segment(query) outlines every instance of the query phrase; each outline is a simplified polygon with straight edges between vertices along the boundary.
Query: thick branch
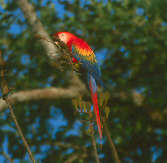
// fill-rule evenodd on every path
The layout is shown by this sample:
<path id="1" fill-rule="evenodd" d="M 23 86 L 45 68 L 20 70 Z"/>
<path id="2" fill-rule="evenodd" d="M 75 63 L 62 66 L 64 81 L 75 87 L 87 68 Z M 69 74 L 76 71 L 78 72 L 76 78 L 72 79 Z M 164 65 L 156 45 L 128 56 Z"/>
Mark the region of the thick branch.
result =
<path id="1" fill-rule="evenodd" d="M 25 17 L 30 25 L 31 25 L 32 29 L 33 30 L 35 34 L 39 35 L 44 38 L 46 39 L 40 39 L 40 41 L 42 45 L 46 51 L 48 56 L 52 59 L 56 59 L 58 55 L 58 50 L 55 45 L 51 43 L 52 41 L 47 33 L 43 27 L 43 26 L 37 17 L 34 9 L 32 5 L 26 0 L 17 0 L 17 3 L 19 7 L 23 12 Z"/>
<path id="2" fill-rule="evenodd" d="M 8 101 L 9 100 L 11 104 L 15 104 L 17 103 L 31 101 L 35 100 L 48 99 L 68 99 L 76 97 L 84 93 L 86 90 L 83 84 L 82 86 L 78 87 L 72 86 L 68 88 L 64 89 L 65 88 L 54 88 L 54 87 L 42 89 L 38 89 L 32 90 L 22 91 L 15 93 L 14 93 L 8 97 Z M 2 99 L 0 99 L 0 111 L 3 111 L 7 106 L 6 102 Z"/>

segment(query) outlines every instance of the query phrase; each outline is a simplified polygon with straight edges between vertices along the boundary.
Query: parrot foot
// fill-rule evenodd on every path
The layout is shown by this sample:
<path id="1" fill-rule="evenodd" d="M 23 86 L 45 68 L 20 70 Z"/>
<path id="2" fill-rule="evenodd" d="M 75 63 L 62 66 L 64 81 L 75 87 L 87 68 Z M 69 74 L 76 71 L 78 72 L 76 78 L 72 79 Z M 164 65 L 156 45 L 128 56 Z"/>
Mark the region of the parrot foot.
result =
<path id="1" fill-rule="evenodd" d="M 84 101 L 82 98 L 82 96 L 79 96 L 79 97 L 72 100 L 72 102 L 77 112 L 80 112 L 89 113 L 89 111 L 91 108 L 91 103 L 87 101 Z"/>

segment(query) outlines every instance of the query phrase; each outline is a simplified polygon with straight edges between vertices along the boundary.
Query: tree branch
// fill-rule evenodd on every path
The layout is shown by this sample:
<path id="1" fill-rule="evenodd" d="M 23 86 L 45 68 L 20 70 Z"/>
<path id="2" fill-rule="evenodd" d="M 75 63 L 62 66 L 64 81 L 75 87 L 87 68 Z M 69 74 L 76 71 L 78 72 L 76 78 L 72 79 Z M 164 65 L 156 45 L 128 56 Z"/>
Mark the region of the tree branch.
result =
<path id="1" fill-rule="evenodd" d="M 90 124 L 91 131 L 90 135 L 91 134 L 92 145 L 93 147 L 93 151 L 96 162 L 96 163 L 100 163 L 100 162 L 97 150 L 95 137 L 94 134 L 93 124 Z"/>
<path id="2" fill-rule="evenodd" d="M 26 139 L 25 138 L 22 131 L 20 126 L 15 115 L 13 108 L 11 104 L 8 99 L 8 94 L 10 93 L 10 89 L 8 87 L 7 80 L 6 82 L 5 75 L 5 67 L 6 65 L 4 60 L 3 59 L 1 51 L 0 52 L 0 66 L 1 70 L 0 68 L 1 85 L 2 92 L 3 98 L 10 110 L 11 116 L 16 126 L 18 132 L 20 136 L 27 151 L 29 155 L 29 156 L 33 163 L 35 163 L 36 162 L 29 146 Z"/>
<path id="3" fill-rule="evenodd" d="M 40 39 L 40 41 L 42 45 L 46 51 L 48 56 L 52 59 L 57 59 L 58 57 L 58 50 L 54 44 L 52 44 L 52 40 L 50 38 L 48 34 L 45 30 L 43 26 L 37 17 L 33 6 L 26 0 L 18 0 L 16 1 L 19 7 L 23 12 L 25 17 L 30 25 L 31 25 L 32 29 L 33 30 L 35 34 L 39 35 L 44 38 L 46 39 Z"/>
<path id="4" fill-rule="evenodd" d="M 2 154 L 10 163 L 14 163 L 15 162 L 11 159 L 13 158 L 9 158 L 11 157 L 5 152 L 2 152 Z"/>
<path id="5" fill-rule="evenodd" d="M 109 130 L 107 125 L 105 121 L 103 121 L 104 123 L 103 122 L 104 128 L 104 130 L 106 134 L 109 145 L 112 150 L 115 162 L 116 163 L 120 163 L 119 157 L 115 146 L 111 138 Z"/>
<path id="6" fill-rule="evenodd" d="M 77 97 L 85 92 L 86 92 L 86 90 L 85 85 L 80 83 L 80 85 L 78 84 L 74 86 L 75 85 L 73 85 L 68 88 L 57 88 L 53 87 L 41 89 L 37 89 L 31 90 L 22 91 L 14 93 L 9 96 L 8 97 L 8 101 L 12 104 L 16 104 L 22 102 L 35 101 L 45 99 L 68 99 Z M 8 106 L 4 100 L 2 99 L 0 99 L 0 111 L 2 111 Z"/>

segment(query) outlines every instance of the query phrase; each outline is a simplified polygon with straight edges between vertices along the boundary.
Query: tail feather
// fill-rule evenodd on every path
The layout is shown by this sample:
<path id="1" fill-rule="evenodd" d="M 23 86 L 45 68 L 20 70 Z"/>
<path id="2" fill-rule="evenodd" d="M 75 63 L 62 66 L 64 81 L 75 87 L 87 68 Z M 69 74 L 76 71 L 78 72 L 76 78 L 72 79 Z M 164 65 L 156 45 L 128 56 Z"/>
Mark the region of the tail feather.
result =
<path id="1" fill-rule="evenodd" d="M 92 102 L 93 100 L 94 111 L 96 116 L 96 120 L 97 124 L 100 137 L 101 140 L 102 138 L 102 132 L 100 118 L 99 109 L 98 104 L 97 89 L 96 83 L 94 78 L 90 75 L 89 85 L 91 92 Z"/>

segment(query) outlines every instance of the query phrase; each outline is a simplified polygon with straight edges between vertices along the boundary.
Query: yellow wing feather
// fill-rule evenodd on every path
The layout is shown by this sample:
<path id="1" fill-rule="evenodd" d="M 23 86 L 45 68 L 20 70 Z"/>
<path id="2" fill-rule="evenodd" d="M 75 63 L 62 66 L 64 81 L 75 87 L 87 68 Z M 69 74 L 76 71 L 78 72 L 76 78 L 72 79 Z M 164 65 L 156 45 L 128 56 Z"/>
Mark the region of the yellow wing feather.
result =
<path id="1" fill-rule="evenodd" d="M 89 49 L 89 50 L 76 47 L 75 48 L 78 54 L 83 56 L 84 58 L 93 63 L 94 63 L 98 62 L 96 61 L 96 57 L 93 51 L 94 50 Z"/>

